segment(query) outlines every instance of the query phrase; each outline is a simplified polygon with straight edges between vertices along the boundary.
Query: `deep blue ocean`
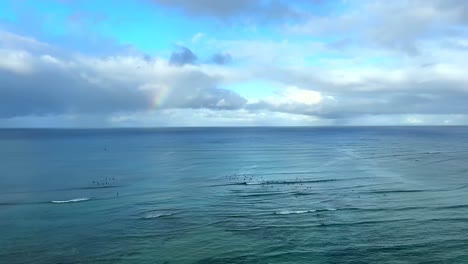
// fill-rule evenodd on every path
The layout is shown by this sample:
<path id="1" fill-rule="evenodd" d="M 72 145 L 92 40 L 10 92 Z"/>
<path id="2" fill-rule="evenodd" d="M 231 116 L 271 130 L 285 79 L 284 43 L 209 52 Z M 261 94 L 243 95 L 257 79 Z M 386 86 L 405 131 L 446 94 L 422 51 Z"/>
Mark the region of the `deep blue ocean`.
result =
<path id="1" fill-rule="evenodd" d="M 0 130 L 0 263 L 174 263 L 344 263 L 468 263 L 468 127 L 324 127 L 318 128 L 192 128 L 138 129 L 12 129 Z"/>

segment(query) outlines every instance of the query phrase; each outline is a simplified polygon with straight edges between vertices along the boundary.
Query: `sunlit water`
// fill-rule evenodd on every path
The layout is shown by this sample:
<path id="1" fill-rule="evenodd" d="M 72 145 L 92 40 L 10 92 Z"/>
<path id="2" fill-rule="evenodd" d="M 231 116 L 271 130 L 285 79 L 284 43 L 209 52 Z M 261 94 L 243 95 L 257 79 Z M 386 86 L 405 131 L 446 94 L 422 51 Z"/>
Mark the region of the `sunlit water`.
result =
<path id="1" fill-rule="evenodd" d="M 245 128 L 78 130 L 0 130 L 0 263 L 468 263 L 468 127 L 388 127 L 384 128 Z"/>

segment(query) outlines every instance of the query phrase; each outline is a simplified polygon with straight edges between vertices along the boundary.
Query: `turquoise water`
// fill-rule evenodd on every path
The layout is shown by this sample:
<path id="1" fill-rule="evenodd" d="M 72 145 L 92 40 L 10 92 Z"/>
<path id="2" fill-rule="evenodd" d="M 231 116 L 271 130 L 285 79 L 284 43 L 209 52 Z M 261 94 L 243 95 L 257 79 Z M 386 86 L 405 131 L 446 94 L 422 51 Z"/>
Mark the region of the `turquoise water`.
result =
<path id="1" fill-rule="evenodd" d="M 468 263 L 468 127 L 403 127 L 363 128 L 222 128 L 79 130 L 0 130 L 0 263 Z"/>

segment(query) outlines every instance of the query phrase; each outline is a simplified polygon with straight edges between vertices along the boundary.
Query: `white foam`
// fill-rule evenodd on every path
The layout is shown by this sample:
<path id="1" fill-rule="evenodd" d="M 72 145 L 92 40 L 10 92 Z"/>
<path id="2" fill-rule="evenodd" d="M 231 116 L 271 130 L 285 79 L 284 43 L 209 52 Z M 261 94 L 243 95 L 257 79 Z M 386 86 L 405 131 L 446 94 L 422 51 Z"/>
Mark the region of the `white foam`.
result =
<path id="1" fill-rule="evenodd" d="M 82 198 L 78 198 L 67 200 L 57 200 L 52 201 L 50 202 L 60 204 L 63 203 L 70 203 L 86 201 L 90 200 L 91 198 L 84 197 Z"/>
<path id="2" fill-rule="evenodd" d="M 289 210 L 284 210 L 280 211 L 274 213 L 280 215 L 299 214 L 303 214 L 306 213 L 315 212 L 315 210 L 295 210 L 297 211 Z"/>
<path id="3" fill-rule="evenodd" d="M 255 182 L 245 182 L 246 185 L 261 185 L 261 183 Z"/>
<path id="4" fill-rule="evenodd" d="M 324 208 L 326 209 L 310 210 L 283 210 L 275 212 L 275 214 L 280 215 L 298 214 L 310 213 L 314 212 L 331 211 L 337 211 L 337 209 L 333 208 Z"/>
<path id="5" fill-rule="evenodd" d="M 149 219 L 158 218 L 166 216 L 170 216 L 174 214 L 175 213 L 167 213 L 155 212 L 151 212 L 146 214 L 141 218 L 145 219 Z"/>

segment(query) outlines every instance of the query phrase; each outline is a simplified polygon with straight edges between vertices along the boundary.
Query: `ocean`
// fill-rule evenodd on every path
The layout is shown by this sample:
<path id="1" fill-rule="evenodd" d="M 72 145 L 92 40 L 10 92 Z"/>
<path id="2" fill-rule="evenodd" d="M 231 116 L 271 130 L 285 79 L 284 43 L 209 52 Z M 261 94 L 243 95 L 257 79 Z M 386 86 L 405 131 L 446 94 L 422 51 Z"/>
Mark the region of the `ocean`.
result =
<path id="1" fill-rule="evenodd" d="M 172 128 L 148 129 L 0 129 L 0 263 L 174 263 L 344 263 L 468 263 L 468 127 L 349 127 L 281 128 L 264 127 L 260 128 Z"/>

